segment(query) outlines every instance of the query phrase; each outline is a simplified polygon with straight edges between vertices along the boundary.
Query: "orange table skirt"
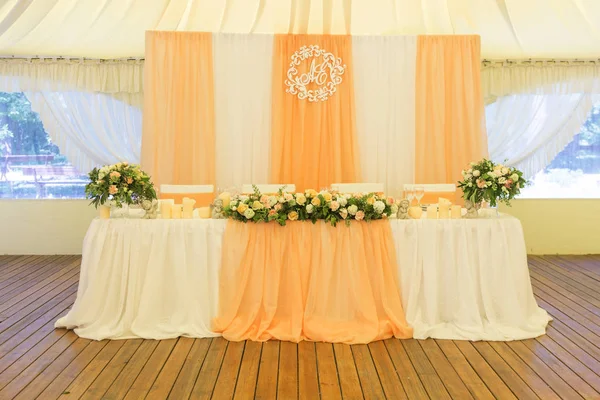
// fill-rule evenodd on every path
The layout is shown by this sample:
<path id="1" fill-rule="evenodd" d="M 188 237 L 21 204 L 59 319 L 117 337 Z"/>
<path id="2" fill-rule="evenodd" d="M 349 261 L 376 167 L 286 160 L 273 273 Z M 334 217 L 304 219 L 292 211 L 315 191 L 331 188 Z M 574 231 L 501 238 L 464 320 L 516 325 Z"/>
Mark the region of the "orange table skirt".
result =
<path id="1" fill-rule="evenodd" d="M 368 223 L 355 221 L 348 227 L 342 224 L 334 228 L 323 222 L 290 222 L 284 228 L 275 223 L 242 223 L 228 220 L 223 242 L 218 316 L 214 322 L 214 330 L 229 340 L 236 341 L 246 340 L 263 341 L 274 339 L 297 342 L 304 340 L 351 344 L 366 343 L 391 337 L 412 338 L 412 328 L 407 324 L 401 301 L 394 244 L 389 222 L 383 220 Z"/>

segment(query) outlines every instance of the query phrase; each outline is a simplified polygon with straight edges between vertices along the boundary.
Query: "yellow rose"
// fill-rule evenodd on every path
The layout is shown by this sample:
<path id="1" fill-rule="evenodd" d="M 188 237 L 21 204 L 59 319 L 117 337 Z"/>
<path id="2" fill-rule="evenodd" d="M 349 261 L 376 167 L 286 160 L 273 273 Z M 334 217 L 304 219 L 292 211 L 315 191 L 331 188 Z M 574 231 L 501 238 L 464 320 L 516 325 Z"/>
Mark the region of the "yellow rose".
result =
<path id="1" fill-rule="evenodd" d="M 312 189 L 309 189 L 305 191 L 305 194 L 307 198 L 312 198 L 317 196 L 317 192 L 316 191 Z"/>
<path id="2" fill-rule="evenodd" d="M 323 193 L 322 194 L 322 195 L 325 200 L 325 201 L 330 202 L 332 200 L 332 196 L 331 193 L 327 192 Z"/>
<path id="3" fill-rule="evenodd" d="M 263 204 L 259 201 L 254 201 L 252 205 L 252 209 L 255 210 L 259 210 L 263 208 Z"/>
<path id="4" fill-rule="evenodd" d="M 367 204 L 372 205 L 374 204 L 376 200 L 375 196 L 369 196 L 367 200 Z"/>
<path id="5" fill-rule="evenodd" d="M 244 203 L 241 203 L 237 208 L 237 212 L 241 214 L 242 214 L 248 209 L 248 205 Z"/>
<path id="6" fill-rule="evenodd" d="M 314 206 L 319 206 L 321 205 L 321 201 L 319 197 L 315 197 L 311 200 L 311 204 Z"/>
<path id="7" fill-rule="evenodd" d="M 288 213 L 288 219 L 292 221 L 294 221 L 298 219 L 298 213 L 295 211 L 291 211 L 293 212 Z"/>

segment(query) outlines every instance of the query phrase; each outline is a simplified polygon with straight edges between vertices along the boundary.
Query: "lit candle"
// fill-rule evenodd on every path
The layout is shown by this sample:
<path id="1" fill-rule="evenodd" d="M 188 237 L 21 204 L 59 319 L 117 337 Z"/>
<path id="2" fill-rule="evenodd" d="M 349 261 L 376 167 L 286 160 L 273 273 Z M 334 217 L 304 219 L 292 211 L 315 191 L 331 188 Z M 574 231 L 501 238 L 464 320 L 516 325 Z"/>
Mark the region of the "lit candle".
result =
<path id="1" fill-rule="evenodd" d="M 174 200 L 170 199 L 161 199 L 160 202 L 161 218 L 164 219 L 170 219 L 171 217 L 171 208 L 174 203 Z"/>
<path id="2" fill-rule="evenodd" d="M 181 219 L 182 209 L 182 205 L 180 204 L 175 204 L 171 206 L 171 215 L 172 219 Z"/>
<path id="3" fill-rule="evenodd" d="M 449 218 L 449 214 L 450 204 L 444 203 L 438 205 L 439 209 L 439 213 L 438 218 L 441 219 L 447 219 Z"/>
<path id="4" fill-rule="evenodd" d="M 196 202 L 196 200 L 185 197 L 182 201 L 183 203 L 183 218 L 186 219 L 190 219 L 194 216 L 193 215 L 194 206 Z"/>
<path id="5" fill-rule="evenodd" d="M 223 192 L 217 197 L 222 200 L 224 209 L 225 208 L 230 204 L 230 200 L 231 198 L 230 193 L 226 192 Z"/>
<path id="6" fill-rule="evenodd" d="M 422 216 L 423 211 L 421 207 L 417 206 L 413 206 L 408 209 L 408 214 L 410 218 L 415 219 L 420 219 Z"/>
<path id="7" fill-rule="evenodd" d="M 460 219 L 461 217 L 461 213 L 462 209 L 460 205 L 453 205 L 451 208 L 451 218 L 454 219 Z"/>
<path id="8" fill-rule="evenodd" d="M 436 205 L 429 205 L 427 208 L 427 219 L 437 219 L 437 210 L 438 206 Z"/>
<path id="9" fill-rule="evenodd" d="M 201 207 L 198 209 L 199 217 L 202 219 L 209 219 L 211 216 L 211 212 L 210 207 Z"/>

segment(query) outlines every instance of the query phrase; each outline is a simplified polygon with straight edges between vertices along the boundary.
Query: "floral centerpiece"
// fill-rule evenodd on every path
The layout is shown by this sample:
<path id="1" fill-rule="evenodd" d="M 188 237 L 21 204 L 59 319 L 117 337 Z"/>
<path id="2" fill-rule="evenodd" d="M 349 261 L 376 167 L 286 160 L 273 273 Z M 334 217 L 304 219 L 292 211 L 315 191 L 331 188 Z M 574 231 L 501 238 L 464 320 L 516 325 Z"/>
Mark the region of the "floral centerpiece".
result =
<path id="1" fill-rule="evenodd" d="M 509 205 L 511 200 L 520 193 L 520 189 L 524 187 L 528 182 L 523 178 L 523 173 L 515 168 L 505 166 L 501 164 L 494 164 L 491 160 L 484 159 L 476 163 L 473 162 L 462 172 L 463 180 L 458 182 L 458 186 L 463 192 L 463 198 L 475 204 L 479 204 L 484 201 L 488 202 L 494 208 L 499 201 Z"/>
<path id="2" fill-rule="evenodd" d="M 334 226 L 339 222 L 350 224 L 351 220 L 368 221 L 386 218 L 393 214 L 397 213 L 398 209 L 392 197 L 386 198 L 382 193 L 352 194 L 346 194 L 330 191 L 324 191 L 318 192 L 311 189 L 301 193 L 291 193 L 281 190 L 276 194 L 269 195 L 261 193 L 255 185 L 253 194 L 247 195 L 237 195 L 233 197 L 228 206 L 223 208 L 223 214 L 228 218 L 243 222 L 269 222 L 274 221 L 283 226 L 288 221 L 310 221 L 315 223 L 319 220 L 323 220 Z"/>
<path id="3" fill-rule="evenodd" d="M 144 200 L 153 200 L 157 198 L 155 190 L 150 178 L 146 173 L 141 170 L 139 165 L 123 162 L 117 164 L 95 168 L 89 173 L 90 183 L 86 185 L 85 192 L 87 197 L 96 208 L 100 205 L 104 205 L 108 201 L 113 201 L 116 207 L 122 207 L 124 203 L 128 205 L 135 204 L 140 204 Z"/>

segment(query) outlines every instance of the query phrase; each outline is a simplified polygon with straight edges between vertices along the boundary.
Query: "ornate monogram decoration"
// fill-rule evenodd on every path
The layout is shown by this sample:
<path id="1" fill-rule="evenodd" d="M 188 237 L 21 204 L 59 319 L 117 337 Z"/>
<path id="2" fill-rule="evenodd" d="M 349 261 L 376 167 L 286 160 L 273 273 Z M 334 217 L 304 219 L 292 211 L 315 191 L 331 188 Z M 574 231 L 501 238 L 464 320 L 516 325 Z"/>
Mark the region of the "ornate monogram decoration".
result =
<path id="1" fill-rule="evenodd" d="M 285 82 L 287 87 L 286 92 L 293 95 L 297 95 L 300 100 L 307 99 L 311 102 L 325 101 L 335 93 L 337 89 L 336 86 L 341 84 L 343 74 L 346 68 L 342 63 L 342 59 L 320 48 L 316 45 L 303 46 L 291 56 L 291 61 Z M 302 62 L 311 59 L 309 67 L 307 72 L 300 74 L 297 68 Z M 309 89 L 309 84 L 313 84 L 314 89 Z"/>

